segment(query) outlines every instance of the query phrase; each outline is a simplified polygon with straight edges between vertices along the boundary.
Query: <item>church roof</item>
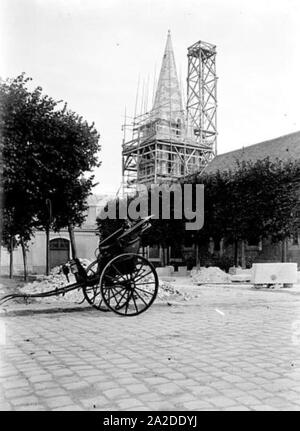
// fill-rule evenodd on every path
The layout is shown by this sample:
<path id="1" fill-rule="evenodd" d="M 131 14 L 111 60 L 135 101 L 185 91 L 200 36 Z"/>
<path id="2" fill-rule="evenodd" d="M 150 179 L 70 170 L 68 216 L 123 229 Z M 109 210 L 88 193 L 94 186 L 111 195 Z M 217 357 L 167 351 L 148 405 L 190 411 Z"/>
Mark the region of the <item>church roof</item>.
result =
<path id="1" fill-rule="evenodd" d="M 154 102 L 152 110 L 152 115 L 156 118 L 163 119 L 169 121 L 175 121 L 183 116 L 183 111 L 182 98 L 177 73 L 170 31 L 168 31 L 167 41 L 164 53 Z"/>
<path id="2" fill-rule="evenodd" d="M 254 162 L 258 160 L 261 160 L 269 156 L 270 160 L 278 159 L 283 161 L 298 160 L 300 161 L 300 131 L 282 136 L 277 138 L 252 145 L 233 151 L 218 155 L 209 163 L 205 169 L 204 173 L 213 173 L 219 170 L 221 171 L 234 170 L 237 166 L 236 161 L 250 161 Z"/>

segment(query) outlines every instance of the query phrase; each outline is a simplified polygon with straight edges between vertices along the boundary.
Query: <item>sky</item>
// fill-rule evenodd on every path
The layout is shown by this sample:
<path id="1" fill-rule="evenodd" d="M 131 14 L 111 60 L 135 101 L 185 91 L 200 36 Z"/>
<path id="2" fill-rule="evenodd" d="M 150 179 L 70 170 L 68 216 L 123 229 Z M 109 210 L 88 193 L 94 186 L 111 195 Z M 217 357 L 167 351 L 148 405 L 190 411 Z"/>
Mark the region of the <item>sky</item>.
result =
<path id="1" fill-rule="evenodd" d="M 171 34 L 177 67 L 184 95 L 186 91 L 187 61 L 187 47 L 200 40 L 217 45 L 216 65 L 218 80 L 218 150 L 219 154 L 300 130 L 299 102 L 300 98 L 300 4 L 299 0 L 80 0 L 0 0 L 0 75 L 3 79 L 15 77 L 22 72 L 33 78 L 33 85 L 42 87 L 45 93 L 58 100 L 65 100 L 71 109 L 84 117 L 89 123 L 94 122 L 101 136 L 100 141 L 102 148 L 99 155 L 102 165 L 95 172 L 96 179 L 99 183 L 94 193 L 115 193 L 121 182 L 121 149 L 125 108 L 128 116 L 134 115 L 138 82 L 140 82 L 138 110 L 142 107 L 141 95 L 143 86 L 148 89 L 148 110 L 153 96 L 153 84 L 159 73 L 168 30 Z"/>

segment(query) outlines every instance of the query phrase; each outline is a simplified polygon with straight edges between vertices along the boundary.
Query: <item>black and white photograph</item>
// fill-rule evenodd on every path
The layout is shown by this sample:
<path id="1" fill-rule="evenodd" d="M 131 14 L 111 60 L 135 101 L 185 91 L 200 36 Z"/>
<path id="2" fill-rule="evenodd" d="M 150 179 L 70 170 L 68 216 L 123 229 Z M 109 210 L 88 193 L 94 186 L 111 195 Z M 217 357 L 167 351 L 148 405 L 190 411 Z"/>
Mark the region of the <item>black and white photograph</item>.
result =
<path id="1" fill-rule="evenodd" d="M 170 427 L 199 430 L 202 426 L 200 412 L 300 411 L 300 1 L 294 0 L 47 0 L 0 0 L 0 416 L 6 412 L 96 412 L 97 425 L 102 429 L 162 429 Z"/>

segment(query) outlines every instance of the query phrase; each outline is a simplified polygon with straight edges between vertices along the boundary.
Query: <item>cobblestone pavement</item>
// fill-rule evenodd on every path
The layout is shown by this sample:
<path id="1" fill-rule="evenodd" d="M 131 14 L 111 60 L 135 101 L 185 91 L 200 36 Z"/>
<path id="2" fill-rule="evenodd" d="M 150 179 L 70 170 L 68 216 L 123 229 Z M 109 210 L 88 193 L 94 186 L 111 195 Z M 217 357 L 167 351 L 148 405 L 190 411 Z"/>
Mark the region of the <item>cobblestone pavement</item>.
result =
<path id="1" fill-rule="evenodd" d="M 0 410 L 7 410 L 300 410 L 300 296 L 299 292 L 277 291 L 257 291 L 248 287 L 199 287 L 199 296 L 194 300 L 173 305 L 155 304 L 145 313 L 136 317 L 126 318 L 84 307 L 62 311 L 49 308 L 48 312 L 41 310 L 41 305 L 34 304 L 18 311 L 17 306 L 0 315 L 1 343 L 0 370 Z"/>

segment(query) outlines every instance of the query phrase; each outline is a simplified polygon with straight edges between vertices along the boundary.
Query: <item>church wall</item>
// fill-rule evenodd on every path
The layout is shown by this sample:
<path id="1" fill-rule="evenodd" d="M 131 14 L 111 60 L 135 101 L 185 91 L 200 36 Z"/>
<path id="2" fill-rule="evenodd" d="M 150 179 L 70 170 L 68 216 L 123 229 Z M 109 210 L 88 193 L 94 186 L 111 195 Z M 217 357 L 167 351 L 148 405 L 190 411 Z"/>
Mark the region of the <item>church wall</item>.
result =
<path id="1" fill-rule="evenodd" d="M 98 238 L 95 234 L 95 221 L 99 209 L 97 205 L 91 204 L 88 208 L 85 221 L 81 228 L 75 228 L 75 239 L 78 257 L 90 260 L 95 260 L 95 250 L 98 244 Z M 36 231 L 29 244 L 29 248 L 27 254 L 28 268 L 28 272 L 34 274 L 41 274 L 46 272 L 46 236 L 44 231 Z M 14 250 L 13 257 L 13 266 L 14 274 L 23 274 L 23 260 L 21 248 L 20 246 Z M 9 263 L 10 257 L 6 248 L 2 247 L 1 250 L 1 274 L 9 274 Z M 50 241 L 57 238 L 62 238 L 68 240 L 69 244 L 69 255 L 71 258 L 71 248 L 69 240 L 69 234 L 67 229 L 64 229 L 59 232 L 50 232 Z"/>
<path id="2" fill-rule="evenodd" d="M 46 272 L 46 237 L 45 232 L 37 231 L 29 245 L 29 249 L 27 254 L 28 264 L 28 272 L 34 274 L 41 274 Z M 93 231 L 75 230 L 75 239 L 78 257 L 90 260 L 95 260 L 95 250 L 98 244 L 98 238 Z M 14 274 L 23 274 L 23 259 L 21 249 L 19 246 L 18 248 L 14 250 L 13 261 Z M 2 247 L 1 252 L 1 274 L 9 274 L 9 254 L 6 248 Z M 50 232 L 50 240 L 58 238 L 63 238 L 69 240 L 69 235 L 67 230 L 63 230 L 58 233 L 56 232 Z M 69 243 L 69 254 L 71 257 L 71 248 Z"/>

